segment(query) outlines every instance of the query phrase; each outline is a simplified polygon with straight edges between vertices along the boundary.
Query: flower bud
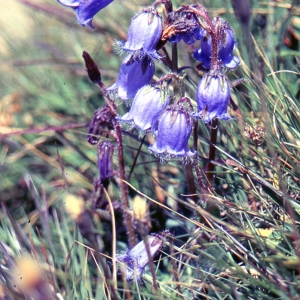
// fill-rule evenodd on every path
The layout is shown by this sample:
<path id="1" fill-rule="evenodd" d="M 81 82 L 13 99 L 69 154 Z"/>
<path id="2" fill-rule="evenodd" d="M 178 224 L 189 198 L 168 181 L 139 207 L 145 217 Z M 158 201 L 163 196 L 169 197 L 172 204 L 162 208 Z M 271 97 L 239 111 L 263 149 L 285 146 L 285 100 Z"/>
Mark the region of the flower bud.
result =
<path id="1" fill-rule="evenodd" d="M 106 89 L 109 91 L 116 90 L 117 88 L 119 99 L 126 100 L 134 97 L 138 90 L 145 85 L 150 83 L 154 74 L 155 70 L 154 64 L 150 57 L 140 52 L 140 55 L 136 56 L 134 54 L 130 54 L 126 56 L 121 65 L 119 74 L 117 82 L 108 88 Z"/>
<path id="2" fill-rule="evenodd" d="M 123 50 L 132 51 L 143 50 L 143 52 L 155 58 L 160 58 L 156 51 L 156 46 L 161 37 L 162 31 L 162 23 L 161 18 L 156 11 L 152 10 L 145 10 L 140 13 L 133 18 L 128 32 L 128 39 L 122 48 Z"/>
<path id="3" fill-rule="evenodd" d="M 105 129 L 111 130 L 114 128 L 113 121 L 113 117 L 114 119 L 113 113 L 111 109 L 108 105 L 106 105 L 96 111 L 95 111 L 94 115 L 88 129 L 87 137 L 86 138 L 89 143 L 93 145 L 97 144 L 101 135 L 105 134 Z"/>
<path id="4" fill-rule="evenodd" d="M 142 236 L 147 235 L 152 226 L 151 225 L 151 220 L 150 216 L 149 209 L 146 199 L 138 195 L 136 195 L 133 200 L 133 206 L 132 204 L 134 219 L 134 224 L 138 233 Z"/>
<path id="5" fill-rule="evenodd" d="M 163 111 L 169 103 L 169 98 L 163 90 L 157 87 L 143 86 L 137 93 L 133 101 L 130 111 L 123 116 L 119 120 L 123 122 L 131 123 L 131 128 L 136 127 L 143 131 L 148 131 L 154 123 L 155 123 Z"/>
<path id="6" fill-rule="evenodd" d="M 200 81 L 197 90 L 197 98 L 198 112 L 192 115 L 193 117 L 200 118 L 206 123 L 210 121 L 215 118 L 226 120 L 230 119 L 230 117 L 227 113 L 227 108 L 229 103 L 230 97 L 230 88 L 227 77 L 222 74 L 217 75 L 206 73 Z"/>
<path id="7" fill-rule="evenodd" d="M 92 82 L 97 84 L 101 84 L 101 74 L 96 64 L 88 52 L 84 51 L 83 50 L 83 55 L 82 55 L 84 59 L 86 68 L 89 78 Z"/>
<path id="8" fill-rule="evenodd" d="M 157 123 L 156 141 L 149 149 L 152 153 L 165 159 L 176 156 L 182 157 L 183 156 L 190 156 L 193 154 L 187 150 L 187 144 L 191 133 L 192 127 L 192 121 L 189 110 L 182 105 L 176 104 L 168 107 L 163 113 L 159 119 Z"/>
<path id="9" fill-rule="evenodd" d="M 93 226 L 90 214 L 88 212 L 85 208 L 85 203 L 83 198 L 79 196 L 68 194 L 65 198 L 65 209 L 70 216 L 73 221 L 75 221 L 82 235 L 83 236 L 87 238 L 89 236 L 93 235 Z"/>

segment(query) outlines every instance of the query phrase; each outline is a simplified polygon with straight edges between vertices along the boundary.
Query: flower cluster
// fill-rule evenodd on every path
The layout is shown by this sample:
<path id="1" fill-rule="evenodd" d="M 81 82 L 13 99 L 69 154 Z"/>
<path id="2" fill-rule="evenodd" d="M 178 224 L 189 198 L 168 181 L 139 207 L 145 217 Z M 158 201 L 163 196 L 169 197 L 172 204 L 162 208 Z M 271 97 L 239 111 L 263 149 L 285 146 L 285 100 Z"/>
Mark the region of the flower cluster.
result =
<path id="1" fill-rule="evenodd" d="M 232 70 L 237 68 L 240 63 L 239 59 L 232 54 L 236 44 L 233 31 L 228 23 L 217 17 L 214 21 L 215 26 L 211 29 L 211 33 L 209 34 L 207 29 L 201 29 L 200 48 L 194 51 L 194 56 L 200 63 L 200 67 L 206 72 L 198 84 L 196 97 L 198 109 L 198 112 L 193 114 L 193 117 L 201 119 L 206 123 L 208 123 L 215 119 L 229 120 L 230 116 L 226 113 L 230 98 L 230 86 L 229 81 L 225 74 L 227 70 Z"/>
<path id="2" fill-rule="evenodd" d="M 126 129 L 137 128 L 143 135 L 151 131 L 156 139 L 149 149 L 151 153 L 163 159 L 192 156 L 192 152 L 188 150 L 188 141 L 192 130 L 193 118 L 208 123 L 216 119 L 228 120 L 227 108 L 230 100 L 230 86 L 229 81 L 225 74 L 227 70 L 232 70 L 238 68 L 239 60 L 233 53 L 236 43 L 233 31 L 228 23 L 217 16 L 214 20 L 210 19 L 205 8 L 198 4 L 191 6 L 185 5 L 174 11 L 171 6 L 167 8 L 167 14 L 163 20 L 156 7 L 161 3 L 167 5 L 167 1 L 157 1 L 154 6 L 143 10 L 132 18 L 128 32 L 127 41 L 118 43 L 126 54 L 121 64 L 117 81 L 106 89 L 110 93 L 114 92 L 118 98 L 125 101 L 133 99 L 132 105 L 129 112 L 117 118 L 121 124 L 126 125 Z M 176 92 L 170 95 L 169 87 L 178 75 L 174 73 L 165 76 L 156 83 L 153 79 L 155 72 L 155 60 L 167 61 L 165 57 L 166 51 L 158 52 L 168 42 L 175 44 L 181 41 L 194 47 L 194 58 L 200 62 L 198 67 L 204 74 L 198 85 L 196 94 L 197 112 L 193 112 L 189 99 L 182 93 Z M 92 25 L 92 18 L 98 11 L 109 4 L 112 0 L 105 1 L 83 0 L 58 0 L 61 4 L 71 7 L 76 10 L 78 20 L 83 25 Z M 169 67 L 174 72 L 178 71 L 177 61 L 174 70 L 174 62 L 169 60 Z M 182 104 L 186 101 L 187 105 Z M 178 82 L 177 85 L 183 84 Z M 200 43 L 200 47 L 196 46 Z"/>
<path id="3" fill-rule="evenodd" d="M 128 33 L 128 39 L 122 46 L 123 50 L 132 52 L 123 60 L 117 82 L 107 89 L 110 91 L 118 88 L 118 95 L 123 101 L 134 97 L 130 111 L 123 116 L 118 118 L 122 124 L 127 124 L 127 129 L 137 128 L 144 134 L 151 131 L 156 139 L 149 149 L 151 153 L 163 159 L 167 159 L 175 157 L 186 157 L 194 154 L 186 148 L 192 129 L 192 118 L 202 119 L 206 124 L 216 118 L 226 120 L 230 119 L 227 110 L 230 98 L 230 87 L 228 79 L 225 74 L 226 70 L 237 68 L 239 61 L 237 57 L 232 54 L 236 44 L 233 31 L 228 23 L 218 18 L 206 23 L 211 25 L 204 28 L 197 15 L 198 11 L 195 7 L 190 7 L 186 10 L 181 9 L 169 13 L 162 26 L 161 18 L 153 7 L 145 10 L 133 18 Z M 206 72 L 198 85 L 196 97 L 198 109 L 194 114 L 192 107 L 187 108 L 179 101 L 173 105 L 169 105 L 171 98 L 166 87 L 162 87 L 163 79 L 156 83 L 151 81 L 155 71 L 153 59 L 159 59 L 161 55 L 157 54 L 158 43 L 165 42 L 177 43 L 182 40 L 191 45 L 200 40 L 200 48 L 194 51 L 194 57 L 200 61 L 202 69 Z"/>

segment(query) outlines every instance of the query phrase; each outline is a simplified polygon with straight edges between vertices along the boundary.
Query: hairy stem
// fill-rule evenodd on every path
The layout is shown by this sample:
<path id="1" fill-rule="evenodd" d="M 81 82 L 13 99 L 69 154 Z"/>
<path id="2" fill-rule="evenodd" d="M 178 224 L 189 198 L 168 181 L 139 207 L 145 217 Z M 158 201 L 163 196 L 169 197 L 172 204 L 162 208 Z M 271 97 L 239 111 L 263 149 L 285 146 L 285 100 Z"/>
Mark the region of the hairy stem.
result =
<path id="1" fill-rule="evenodd" d="M 129 238 L 130 247 L 133 248 L 136 244 L 136 238 L 133 225 L 132 218 L 130 211 L 128 195 L 128 189 L 126 183 L 125 168 L 123 150 L 122 134 L 120 126 L 116 119 L 115 118 L 114 122 L 116 133 L 117 140 L 118 154 L 120 183 L 120 188 L 122 197 L 122 201 L 124 208 L 124 221 L 127 231 Z"/>
<path id="2" fill-rule="evenodd" d="M 117 113 L 116 112 L 115 104 L 111 99 L 109 94 L 106 90 L 104 85 L 101 79 L 101 74 L 97 66 L 94 61 L 86 51 L 84 51 L 83 56 L 89 77 L 92 82 L 98 85 L 105 98 L 106 102 L 109 107 L 111 111 L 112 121 L 114 125 L 115 131 L 115 136 L 117 144 L 118 151 L 119 173 L 120 179 L 119 184 L 120 188 L 124 214 L 124 224 L 126 228 L 127 233 L 129 236 L 129 244 L 132 249 L 136 244 L 136 240 L 132 217 L 130 213 L 130 209 L 128 195 L 128 189 L 126 184 L 125 167 L 123 151 L 122 132 L 119 124 L 116 118 Z"/>
<path id="3" fill-rule="evenodd" d="M 207 188 L 211 190 L 213 184 L 213 180 L 214 174 L 213 175 L 214 169 L 214 164 L 215 163 L 211 162 L 215 160 L 216 150 L 215 145 L 217 141 L 218 125 L 218 119 L 214 118 L 211 122 L 211 132 L 210 139 L 209 158 L 209 162 L 207 168 L 206 175 L 209 186 Z M 219 216 L 220 214 L 219 208 L 214 201 L 210 200 L 208 201 L 207 202 L 206 211 L 207 211 L 216 216 Z"/>

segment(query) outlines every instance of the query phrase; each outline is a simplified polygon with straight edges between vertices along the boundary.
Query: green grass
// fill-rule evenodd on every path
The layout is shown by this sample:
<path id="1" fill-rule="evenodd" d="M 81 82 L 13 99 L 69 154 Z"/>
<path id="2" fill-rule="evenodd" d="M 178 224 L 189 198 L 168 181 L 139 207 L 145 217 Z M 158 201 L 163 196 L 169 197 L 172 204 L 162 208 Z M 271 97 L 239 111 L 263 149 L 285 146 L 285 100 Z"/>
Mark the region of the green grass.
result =
<path id="1" fill-rule="evenodd" d="M 98 176 L 97 159 L 97 147 L 86 143 L 87 125 L 96 109 L 103 106 L 105 102 L 97 87 L 88 80 L 82 56 L 84 50 L 90 53 L 102 72 L 102 80 L 107 86 L 115 82 L 122 57 L 114 53 L 114 40 L 126 39 L 127 29 L 136 10 L 151 1 L 115 1 L 94 18 L 95 31 L 77 24 L 73 12 L 53 1 L 22 1 L 9 1 L 0 13 L 0 71 L 0 201 L 0 298 L 7 299 L 30 299 L 30 292 L 21 289 L 19 258 L 29 254 L 43 278 L 31 288 L 50 284 L 55 292 L 65 299 L 111 299 L 106 285 L 117 286 L 119 299 L 173 299 L 296 299 L 300 297 L 299 285 L 300 257 L 299 247 L 300 191 L 300 107 L 299 103 L 300 5 L 289 11 L 290 2 L 253 1 L 251 29 L 252 36 L 245 34 L 241 25 L 236 19 L 229 0 L 201 1 L 213 16 L 219 14 L 233 26 L 238 42 L 238 54 L 242 62 L 238 71 L 229 75 L 231 82 L 242 77 L 248 80 L 232 89 L 232 98 L 238 109 L 230 105 L 229 112 L 233 120 L 220 122 L 214 183 L 212 192 L 203 196 L 203 191 L 197 190 L 199 198 L 207 197 L 219 205 L 221 213 L 220 219 L 209 214 L 201 204 L 196 205 L 190 196 L 184 165 L 174 161 L 165 164 L 149 154 L 147 146 L 151 141 L 150 137 L 146 138 L 129 182 L 130 204 L 138 193 L 148 198 L 152 228 L 151 233 L 168 229 L 174 236 L 174 244 L 168 238 L 164 248 L 154 261 L 159 290 L 153 291 L 151 271 L 147 270 L 143 285 L 124 283 L 120 275 L 117 282 L 107 282 L 100 260 L 111 270 L 111 258 L 116 254 L 112 245 L 116 244 L 117 255 L 128 247 L 127 235 L 122 223 L 122 215 L 117 209 L 115 223 L 103 217 L 110 207 L 95 210 L 93 206 L 96 196 L 93 183 Z M 126 171 L 128 175 L 140 143 L 137 134 L 123 133 Z M 66 200 L 69 194 L 84 199 L 84 215 L 89 221 L 72 216 L 66 209 Z M 209 128 L 199 121 L 198 153 L 202 157 L 207 157 L 209 146 Z M 113 158 L 115 173 L 108 192 L 112 205 L 116 205 L 121 197 L 118 185 L 118 163 L 116 153 Z M 187 70 L 186 94 L 194 99 L 199 76 L 195 71 Z M 181 44 L 179 66 L 195 65 L 190 51 Z M 84 229 L 90 223 L 98 239 L 93 241 Z M 288 47 L 287 29 L 293 30 L 295 42 Z M 163 64 L 157 64 L 157 75 L 169 72 Z M 70 126 L 70 129 L 58 130 L 49 126 Z M 128 108 L 119 104 L 118 110 L 121 115 Z M 177 0 L 174 6 L 191 3 Z M 35 273 L 30 269 L 23 277 Z M 205 160 L 198 160 L 203 169 Z M 251 49 L 245 45 L 253 40 Z"/>

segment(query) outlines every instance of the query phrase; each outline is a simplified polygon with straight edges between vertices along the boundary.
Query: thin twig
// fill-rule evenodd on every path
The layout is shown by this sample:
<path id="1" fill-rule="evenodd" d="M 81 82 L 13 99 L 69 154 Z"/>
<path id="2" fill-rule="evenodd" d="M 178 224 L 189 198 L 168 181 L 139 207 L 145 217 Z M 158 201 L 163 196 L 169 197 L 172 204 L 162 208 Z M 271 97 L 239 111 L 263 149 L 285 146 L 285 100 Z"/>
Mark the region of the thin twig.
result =
<path id="1" fill-rule="evenodd" d="M 77 124 L 69 124 L 58 126 L 48 126 L 40 128 L 35 128 L 19 130 L 5 133 L 0 133 L 0 138 L 8 136 L 16 135 L 33 134 L 42 133 L 46 131 L 53 131 L 58 132 L 66 130 L 79 128 L 83 128 L 87 127 L 89 123 L 81 123 Z"/>

